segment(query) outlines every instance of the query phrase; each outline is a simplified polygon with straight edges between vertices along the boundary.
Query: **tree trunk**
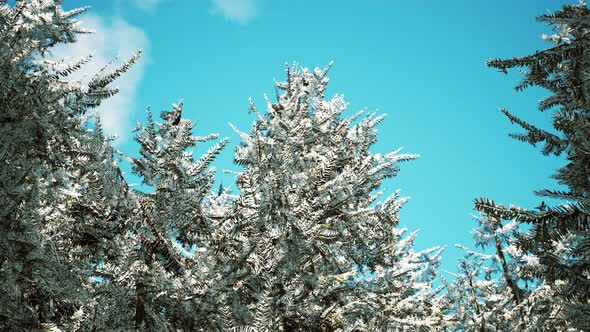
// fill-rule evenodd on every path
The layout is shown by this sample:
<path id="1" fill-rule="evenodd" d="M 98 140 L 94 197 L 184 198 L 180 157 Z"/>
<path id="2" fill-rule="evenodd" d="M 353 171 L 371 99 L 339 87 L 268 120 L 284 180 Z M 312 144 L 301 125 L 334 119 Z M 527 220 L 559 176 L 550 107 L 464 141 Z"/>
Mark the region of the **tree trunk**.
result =
<path id="1" fill-rule="evenodd" d="M 480 332 L 485 332 L 485 320 L 482 313 L 481 313 L 477 300 L 477 298 L 474 285 L 472 280 L 466 265 L 465 262 L 462 262 L 464 270 L 466 271 L 466 275 L 468 275 L 468 280 L 471 293 L 475 310 L 477 317 L 481 316 L 482 320 L 482 323 L 480 327 Z"/>
<path id="2" fill-rule="evenodd" d="M 135 329 L 140 329 L 142 324 L 145 319 L 145 305 L 147 298 L 147 291 L 145 286 L 142 280 L 138 280 L 140 281 L 136 281 L 136 299 L 134 325 L 135 323 Z"/>
<path id="3" fill-rule="evenodd" d="M 497 251 L 498 256 L 500 260 L 503 270 L 503 275 L 505 280 L 513 295 L 513 299 L 516 305 L 520 304 L 520 297 L 521 293 L 516 283 L 510 274 L 503 250 L 502 249 L 500 240 L 496 234 L 496 230 L 498 227 L 499 222 L 497 218 L 494 218 L 493 222 L 495 223 L 493 227 L 495 244 Z"/>

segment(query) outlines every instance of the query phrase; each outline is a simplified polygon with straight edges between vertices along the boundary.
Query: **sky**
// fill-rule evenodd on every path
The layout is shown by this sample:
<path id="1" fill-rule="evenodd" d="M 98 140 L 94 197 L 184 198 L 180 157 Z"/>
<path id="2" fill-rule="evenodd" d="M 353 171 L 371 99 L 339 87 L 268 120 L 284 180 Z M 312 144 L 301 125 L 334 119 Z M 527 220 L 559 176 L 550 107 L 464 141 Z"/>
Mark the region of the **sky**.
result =
<path id="1" fill-rule="evenodd" d="M 547 92 L 535 88 L 517 93 L 513 88 L 521 76 L 514 70 L 508 76 L 486 67 L 485 60 L 526 55 L 551 46 L 539 37 L 551 29 L 535 21 L 535 17 L 574 1 L 534 0 L 361 1 L 179 0 L 65 0 L 65 8 L 87 4 L 92 8 L 80 18 L 83 26 L 97 31 L 92 35 L 83 35 L 77 44 L 57 47 L 53 55 L 74 60 L 93 52 L 95 58 L 85 70 L 92 73 L 116 56 L 122 61 L 141 48 L 144 55 L 137 65 L 117 83 L 121 93 L 98 109 L 108 133 L 119 135 L 115 146 L 127 155 L 138 156 L 138 147 L 132 138 L 136 121 L 145 121 L 145 108 L 149 105 L 156 114 L 182 99 L 184 103 L 184 116 L 196 122 L 195 134 L 204 135 L 214 132 L 230 139 L 230 144 L 214 164 L 218 172 L 217 181 L 227 187 L 233 183 L 233 176 L 221 171 L 240 169 L 232 163 L 232 153 L 240 138 L 229 127 L 229 122 L 248 133 L 255 118 L 248 114 L 248 97 L 252 98 L 260 110 L 265 109 L 264 93 L 274 99 L 274 82 L 285 79 L 285 64 L 296 62 L 305 67 L 323 67 L 333 60 L 327 95 L 343 94 L 349 104 L 350 114 L 362 109 L 388 114 L 386 120 L 380 124 L 378 142 L 372 150 L 381 154 L 403 146 L 403 152 L 421 154 L 420 159 L 402 164 L 399 176 L 382 183 L 387 194 L 397 190 L 412 199 L 401 209 L 400 226 L 419 231 L 416 250 L 446 245 L 441 269 L 454 272 L 461 253 L 453 244 L 474 247 L 470 230 L 475 227 L 473 201 L 476 197 L 487 197 L 505 205 L 514 204 L 529 208 L 537 206 L 542 199 L 533 195 L 533 190 L 559 187 L 549 176 L 566 162 L 561 158 L 544 156 L 536 148 L 509 138 L 508 133 L 521 131 L 498 111 L 502 107 L 543 129 L 551 129 L 551 113 L 539 113 L 535 107 Z M 196 155 L 203 153 L 210 146 L 197 147 Z M 126 167 L 130 182 L 137 181 Z"/>

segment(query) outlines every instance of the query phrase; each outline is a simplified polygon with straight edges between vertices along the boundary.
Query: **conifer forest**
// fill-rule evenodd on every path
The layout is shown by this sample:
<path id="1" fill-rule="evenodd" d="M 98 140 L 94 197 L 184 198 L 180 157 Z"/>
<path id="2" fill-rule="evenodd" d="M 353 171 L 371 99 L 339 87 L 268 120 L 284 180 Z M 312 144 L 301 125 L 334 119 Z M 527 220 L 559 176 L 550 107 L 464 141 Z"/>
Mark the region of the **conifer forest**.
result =
<path id="1" fill-rule="evenodd" d="M 182 100 L 162 111 L 148 108 L 131 134 L 140 149 L 131 155 L 119 150 L 94 109 L 126 88 L 116 83 L 142 60 L 142 50 L 95 72 L 87 72 L 93 54 L 68 62 L 51 56 L 54 46 L 75 44 L 79 35 L 91 33 L 78 17 L 90 8 L 65 10 L 61 0 L 0 0 L 0 331 L 514 331 L 590 331 L 590 10 L 585 2 L 573 3 L 536 17 L 547 29 L 545 48 L 512 58 L 489 58 L 488 69 L 520 79 L 516 89 L 526 95 L 531 86 L 549 92 L 534 111 L 551 114 L 552 128 L 539 128 L 506 109 L 500 110 L 514 126 L 514 137 L 544 155 L 560 156 L 565 164 L 551 175 L 564 189 L 538 189 L 538 208 L 530 209 L 492 197 L 472 197 L 475 220 L 464 220 L 473 225 L 473 243 L 456 263 L 458 273 L 448 274 L 439 269 L 446 250 L 442 245 L 421 251 L 413 245 L 418 233 L 405 228 L 398 214 L 408 199 L 398 192 L 384 196 L 381 182 L 397 176 L 401 166 L 411 168 L 417 154 L 401 153 L 391 141 L 391 151 L 375 151 L 382 114 L 351 110 L 341 94 L 326 93 L 332 64 L 312 70 L 293 63 L 273 85 L 272 77 L 254 77 L 269 83 L 267 105 L 249 102 L 251 124 L 235 123 L 236 150 L 227 149 L 228 140 L 213 133 L 195 137 L 193 130 L 197 120 L 184 117 Z M 219 154 L 231 154 L 237 171 L 234 184 L 217 185 L 214 164 Z M 143 185 L 132 187 L 120 165 L 126 164 Z M 199 128 L 212 133 L 205 120 L 199 122 Z"/>

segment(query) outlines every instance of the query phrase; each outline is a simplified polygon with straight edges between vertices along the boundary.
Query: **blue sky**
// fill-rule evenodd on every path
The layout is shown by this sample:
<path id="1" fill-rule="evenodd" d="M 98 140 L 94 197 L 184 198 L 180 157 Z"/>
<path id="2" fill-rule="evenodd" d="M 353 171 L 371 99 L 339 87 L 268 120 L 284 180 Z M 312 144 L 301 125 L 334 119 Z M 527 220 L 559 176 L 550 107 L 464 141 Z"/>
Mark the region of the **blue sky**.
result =
<path id="1" fill-rule="evenodd" d="M 97 68 L 116 54 L 126 59 L 139 47 L 146 53 L 143 59 L 119 84 L 122 92 L 115 99 L 104 104 L 100 110 L 109 132 L 119 135 L 118 148 L 133 157 L 138 151 L 131 132 L 136 121 L 143 121 L 145 106 L 150 105 L 156 114 L 182 98 L 185 106 L 185 116 L 198 123 L 194 132 L 200 136 L 215 131 L 232 142 L 215 164 L 219 180 L 229 186 L 233 176 L 221 174 L 222 169 L 238 170 L 232 163 L 233 148 L 240 141 L 229 127 L 228 122 L 247 132 L 255 119 L 247 113 L 249 96 L 264 110 L 264 93 L 274 97 L 273 79 L 283 80 L 285 63 L 297 62 L 306 67 L 324 66 L 334 60 L 328 94 L 344 94 L 352 112 L 364 108 L 389 115 L 379 128 L 379 141 L 372 150 L 383 153 L 404 146 L 404 152 L 421 154 L 421 159 L 404 164 L 398 177 L 384 183 L 388 193 L 398 189 L 412 198 L 401 211 L 401 226 L 420 230 L 416 245 L 418 249 L 447 245 L 442 268 L 453 272 L 460 252 L 452 246 L 457 243 L 473 247 L 470 231 L 476 224 L 471 218 L 474 197 L 486 196 L 504 204 L 512 203 L 531 208 L 541 201 L 533 195 L 532 190 L 558 186 L 549 176 L 565 162 L 559 158 L 542 156 L 536 149 L 507 137 L 508 133 L 518 131 L 498 110 L 504 107 L 526 120 L 550 130 L 551 114 L 536 112 L 536 105 L 546 92 L 536 89 L 517 94 L 513 88 L 520 77 L 516 71 L 507 76 L 485 66 L 487 58 L 525 55 L 549 46 L 539 35 L 552 32 L 533 18 L 572 1 L 527 0 L 465 1 L 356 1 L 184 0 L 90 0 L 77 2 L 69 0 L 64 6 L 89 5 L 93 7 L 82 19 L 83 25 L 96 29 L 96 34 L 82 37 L 79 44 L 56 50 L 57 55 L 81 56 L 92 51 L 96 56 L 89 69 Z"/>

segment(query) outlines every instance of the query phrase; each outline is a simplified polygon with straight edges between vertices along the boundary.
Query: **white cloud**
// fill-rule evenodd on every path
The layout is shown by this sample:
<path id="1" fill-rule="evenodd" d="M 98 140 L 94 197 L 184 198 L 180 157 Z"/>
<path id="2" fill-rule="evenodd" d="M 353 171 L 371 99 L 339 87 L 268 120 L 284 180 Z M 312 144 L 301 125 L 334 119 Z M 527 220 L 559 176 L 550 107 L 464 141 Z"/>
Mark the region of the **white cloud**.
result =
<path id="1" fill-rule="evenodd" d="M 150 11 L 154 10 L 162 0 L 135 0 L 135 3 L 138 8 L 143 10 Z"/>
<path id="2" fill-rule="evenodd" d="M 258 13 L 258 0 L 212 0 L 214 7 L 212 11 L 214 15 L 215 14 L 220 13 L 228 19 L 244 24 L 248 22 L 255 17 Z"/>
<path id="3" fill-rule="evenodd" d="M 140 29 L 129 24 L 119 17 L 108 21 L 94 15 L 86 15 L 81 18 L 82 27 L 96 30 L 94 34 L 78 35 L 78 42 L 71 44 L 59 45 L 52 50 L 54 59 L 63 59 L 67 62 L 73 62 L 92 53 L 94 57 L 91 61 L 69 78 L 71 79 L 80 79 L 85 83 L 105 65 L 115 57 L 119 59 L 109 68 L 114 68 L 141 49 L 145 50 L 149 46 L 145 33 Z M 119 94 L 103 101 L 96 111 L 100 116 L 106 133 L 119 136 L 119 141 L 126 139 L 133 127 L 135 117 L 133 113 L 137 87 L 142 77 L 146 60 L 145 55 L 126 73 L 112 83 L 111 87 L 119 87 Z"/>

